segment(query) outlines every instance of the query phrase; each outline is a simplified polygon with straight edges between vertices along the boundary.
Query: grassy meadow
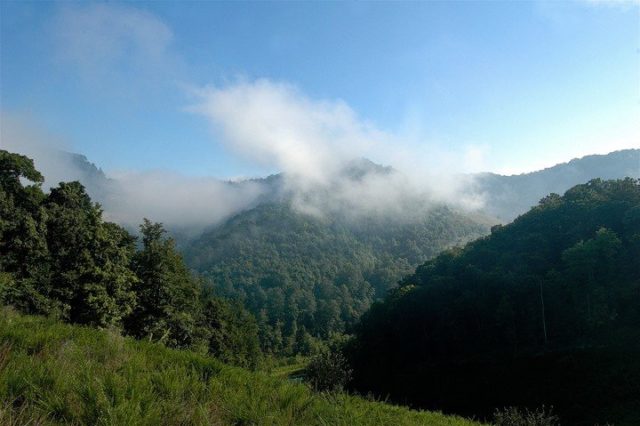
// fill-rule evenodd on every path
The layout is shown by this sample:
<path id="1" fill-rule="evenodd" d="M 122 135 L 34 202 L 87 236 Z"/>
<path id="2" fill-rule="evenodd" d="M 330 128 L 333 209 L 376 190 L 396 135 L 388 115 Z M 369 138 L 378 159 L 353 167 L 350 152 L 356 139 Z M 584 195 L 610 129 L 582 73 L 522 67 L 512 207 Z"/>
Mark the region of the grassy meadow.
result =
<path id="1" fill-rule="evenodd" d="M 25 316 L 3 308 L 0 317 L 0 425 L 44 425 L 67 424 L 122 425 L 355 425 L 363 424 L 388 425 L 443 425 L 460 426 L 478 424 L 465 419 L 433 412 L 418 411 L 344 394 L 314 394 L 306 385 L 288 380 L 281 374 L 250 371 L 228 366 L 212 358 L 187 351 L 169 349 L 157 344 L 126 339 L 115 332 L 63 324 L 45 317 Z"/>

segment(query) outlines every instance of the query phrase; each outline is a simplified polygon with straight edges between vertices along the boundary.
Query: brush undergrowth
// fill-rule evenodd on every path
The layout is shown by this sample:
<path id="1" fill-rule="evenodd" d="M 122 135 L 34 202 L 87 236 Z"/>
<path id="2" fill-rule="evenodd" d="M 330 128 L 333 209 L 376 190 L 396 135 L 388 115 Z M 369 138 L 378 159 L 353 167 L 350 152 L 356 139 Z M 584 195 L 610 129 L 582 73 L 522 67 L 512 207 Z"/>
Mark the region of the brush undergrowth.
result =
<path id="1" fill-rule="evenodd" d="M 171 350 L 156 344 L 121 337 L 117 332 L 66 325 L 47 318 L 20 315 L 8 309 L 1 309 L 0 314 L 0 425 L 42 425 L 65 424 L 116 425 L 354 425 L 362 424 L 389 425 L 427 424 L 432 425 L 472 425 L 477 423 L 464 419 L 433 412 L 416 411 L 341 393 L 315 394 L 306 386 L 263 372 L 253 372 L 225 365 L 216 360 L 187 351 Z"/>

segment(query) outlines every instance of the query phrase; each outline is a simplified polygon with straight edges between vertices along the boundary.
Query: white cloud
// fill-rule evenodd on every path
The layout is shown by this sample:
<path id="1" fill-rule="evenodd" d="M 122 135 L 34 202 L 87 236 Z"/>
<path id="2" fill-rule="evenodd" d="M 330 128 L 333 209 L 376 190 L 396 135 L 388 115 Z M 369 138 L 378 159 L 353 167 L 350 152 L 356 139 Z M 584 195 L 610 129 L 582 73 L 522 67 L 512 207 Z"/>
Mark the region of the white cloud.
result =
<path id="1" fill-rule="evenodd" d="M 173 34 L 170 28 L 156 16 L 143 10 L 120 4 L 106 3 L 64 3 L 53 21 L 53 39 L 57 58 L 63 63 L 68 65 L 83 78 L 93 83 L 105 84 L 109 81 L 139 77 L 146 80 L 161 77 L 165 77 L 173 71 L 179 61 L 171 49 Z"/>
<path id="2" fill-rule="evenodd" d="M 478 202 L 459 197 L 460 190 L 467 181 L 456 172 L 480 169 L 485 161 L 485 148 L 473 145 L 456 150 L 425 142 L 419 134 L 406 135 L 381 129 L 359 116 L 346 102 L 338 99 L 312 99 L 292 84 L 260 79 L 195 90 L 198 102 L 191 109 L 206 117 L 212 125 L 218 139 L 239 155 L 253 162 L 285 173 L 287 188 L 295 194 L 295 203 L 301 210 L 322 211 L 336 208 L 378 212 L 394 210 L 415 199 L 475 206 Z M 173 45 L 174 36 L 171 28 L 155 15 L 129 5 L 108 3 L 66 3 L 61 5 L 53 23 L 53 40 L 59 60 L 94 86 L 113 91 L 137 91 L 151 80 L 177 76 L 181 60 Z M 192 179 L 166 171 L 138 173 L 126 172 L 115 175 L 116 184 L 103 203 L 110 217 L 123 223 L 138 223 L 143 215 L 169 223 L 186 223 L 197 226 L 213 223 L 251 204 L 259 195 L 261 189 L 242 184 L 242 190 L 214 179 Z M 49 179 L 61 180 L 78 179 L 77 172 L 61 158 L 59 167 L 48 160 L 59 144 L 42 144 L 32 152 Z M 343 168 L 353 160 L 364 157 L 393 166 L 400 172 L 384 175 L 372 175 L 357 179 L 344 178 Z M 44 140 L 44 135 L 32 135 L 18 140 Z"/>
<path id="3" fill-rule="evenodd" d="M 430 144 L 420 143 L 380 129 L 362 119 L 342 100 L 316 100 L 310 98 L 292 85 L 262 79 L 251 82 L 243 81 L 223 87 L 209 87 L 195 91 L 199 102 L 190 109 L 204 116 L 211 122 L 217 139 L 247 159 L 285 172 L 287 187 L 297 194 L 295 205 L 302 210 L 313 212 L 336 208 L 380 212 L 391 209 L 395 210 L 409 199 L 449 202 L 468 206 L 471 200 L 459 197 L 459 190 L 466 180 L 456 173 L 461 170 L 480 167 L 484 160 L 484 147 L 470 146 L 460 152 L 438 148 Z M 364 157 L 397 168 L 397 173 L 381 175 L 372 174 L 356 180 L 345 177 L 342 170 L 353 161 Z M 473 200 L 474 208 L 478 200 Z"/>
<path id="4" fill-rule="evenodd" d="M 12 152 L 20 153 L 34 159 L 35 168 L 43 172 L 45 179 L 44 188 L 55 186 L 62 181 L 75 180 L 79 178 L 78 172 L 75 168 L 67 155 L 62 151 L 68 148 L 63 139 L 36 125 L 33 119 L 19 115 L 0 112 L 0 148 Z"/>
<path id="5" fill-rule="evenodd" d="M 45 176 L 44 190 L 57 186 L 59 182 L 79 180 L 85 184 L 93 200 L 101 203 L 107 219 L 135 229 L 145 216 L 152 220 L 162 222 L 171 228 L 187 233 L 195 234 L 207 226 L 214 225 L 231 215 L 251 206 L 266 189 L 256 182 L 229 183 L 213 178 L 187 177 L 171 171 L 123 172 L 110 174 L 106 180 L 87 175 L 87 170 L 70 155 L 63 139 L 54 135 L 42 128 L 31 118 L 3 112 L 0 116 L 0 148 L 33 158 L 35 167 Z"/>
<path id="6" fill-rule="evenodd" d="M 366 153 L 374 144 L 389 137 L 359 118 L 347 104 L 341 101 L 318 101 L 310 99 L 292 85 L 261 79 L 254 82 L 243 82 L 222 88 L 210 87 L 197 91 L 201 101 L 192 109 L 209 119 L 221 140 L 241 155 L 262 165 L 273 166 L 306 183 L 326 183 L 329 176 L 336 173 L 346 161 Z"/>
<path id="7" fill-rule="evenodd" d="M 232 184 L 208 177 L 198 178 L 185 176 L 174 172 L 157 170 L 145 172 L 127 172 L 115 173 L 110 176 L 114 179 L 114 185 L 104 203 L 107 219 L 132 227 L 140 223 L 143 217 L 164 223 L 171 227 L 195 234 L 208 226 L 216 224 L 233 214 L 250 207 L 264 191 L 263 185 L 252 182 L 245 182 L 241 184 Z"/>

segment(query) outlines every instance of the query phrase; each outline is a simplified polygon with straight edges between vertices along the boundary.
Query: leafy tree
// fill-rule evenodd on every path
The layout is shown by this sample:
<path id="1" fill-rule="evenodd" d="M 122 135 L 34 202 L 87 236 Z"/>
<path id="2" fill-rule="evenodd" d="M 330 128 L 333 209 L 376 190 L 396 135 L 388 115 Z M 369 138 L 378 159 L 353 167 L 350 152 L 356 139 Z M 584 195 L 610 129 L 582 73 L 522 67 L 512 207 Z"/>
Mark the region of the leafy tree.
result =
<path id="1" fill-rule="evenodd" d="M 261 357 L 260 347 L 258 337 L 258 326 L 254 317 L 246 311 L 236 302 L 229 302 L 219 298 L 208 297 L 204 304 L 204 310 L 205 322 L 210 334 L 208 347 L 209 353 L 222 360 L 233 364 L 251 368 L 257 367 Z"/>
<path id="2" fill-rule="evenodd" d="M 162 225 L 145 220 L 141 228 L 143 240 L 141 249 L 136 252 L 136 239 L 120 226 L 103 220 L 101 206 L 93 203 L 80 182 L 61 183 L 46 195 L 40 189 L 43 179 L 29 158 L 0 150 L 0 303 L 12 305 L 23 312 L 56 315 L 66 321 L 102 327 L 120 327 L 123 322 L 128 333 L 137 337 L 160 341 L 173 347 L 190 347 L 211 353 L 229 362 L 255 367 L 260 359 L 257 326 L 254 318 L 240 306 L 212 296 L 201 298 L 202 283 L 194 278 L 175 249 L 173 241 L 166 237 Z"/>
<path id="3" fill-rule="evenodd" d="M 162 342 L 172 347 L 192 347 L 202 344 L 204 338 L 201 323 L 201 310 L 199 304 L 200 288 L 185 265 L 181 257 L 176 251 L 174 241 L 164 236 L 166 232 L 161 224 L 144 219 L 144 223 L 140 227 L 142 238 L 142 248 L 133 258 L 133 268 L 140 280 L 134 287 L 139 302 L 126 322 L 126 328 L 129 333 L 137 337 Z"/>
<path id="4" fill-rule="evenodd" d="M 44 180 L 43 176 L 36 170 L 32 160 L 24 156 L 0 150 L 0 270 L 11 274 L 12 279 L 7 278 L 3 293 L 3 299 L 20 306 L 28 312 L 45 312 L 47 303 L 39 294 L 41 288 L 48 279 L 47 247 L 45 237 L 46 233 L 45 226 L 46 213 L 41 205 L 45 196 L 40 187 Z"/>
<path id="5" fill-rule="evenodd" d="M 136 276 L 129 268 L 135 250 L 134 239 L 123 229 L 115 224 L 103 222 L 101 209 L 98 204 L 93 204 L 80 182 L 63 183 L 52 189 L 44 204 L 47 212 L 47 245 L 50 253 L 51 277 L 47 296 L 56 301 L 56 305 L 62 317 L 72 322 L 85 323 L 99 326 L 118 325 L 124 317 L 130 314 L 135 303 L 133 288 L 137 281 Z"/>

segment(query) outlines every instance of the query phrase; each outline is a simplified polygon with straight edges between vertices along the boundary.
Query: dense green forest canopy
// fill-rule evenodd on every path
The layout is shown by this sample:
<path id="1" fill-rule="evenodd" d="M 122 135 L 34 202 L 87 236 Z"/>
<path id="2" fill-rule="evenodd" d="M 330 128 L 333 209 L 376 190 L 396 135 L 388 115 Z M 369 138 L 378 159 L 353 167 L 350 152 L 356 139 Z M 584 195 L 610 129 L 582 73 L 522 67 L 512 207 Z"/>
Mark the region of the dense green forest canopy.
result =
<path id="1" fill-rule="evenodd" d="M 485 223 L 441 206 L 402 220 L 388 216 L 354 218 L 335 215 L 323 218 L 302 213 L 291 206 L 291 197 L 283 196 L 240 214 L 196 240 L 186 248 L 187 264 L 204 278 L 196 280 L 186 267 L 161 225 L 146 220 L 140 228 L 140 242 L 119 225 L 103 221 L 101 207 L 92 201 L 79 182 L 61 183 L 46 194 L 41 188 L 43 178 L 27 157 L 3 152 L 3 169 L 8 175 L 3 184 L 2 246 L 3 296 L 5 303 L 15 305 L 25 312 L 55 314 L 68 321 L 104 327 L 116 325 L 135 337 L 157 339 L 176 347 L 196 347 L 209 339 L 209 348 L 225 346 L 210 340 L 223 336 L 212 332 L 220 320 L 209 316 L 225 313 L 228 338 L 259 335 L 263 351 L 279 354 L 311 353 L 317 350 L 319 342 L 334 333 L 347 331 L 376 298 L 380 298 L 418 263 L 433 256 L 442 249 L 486 233 L 489 229 Z M 388 169 L 363 162 L 349 178 L 358 179 L 368 173 L 391 173 Z M 255 357 L 257 350 L 248 338 L 242 357 Z M 102 176 L 97 168 L 85 167 L 96 176 Z M 236 300 L 223 303 L 219 297 Z M 244 305 L 253 315 L 243 312 Z"/>
<path id="2" fill-rule="evenodd" d="M 636 384 L 640 382 L 640 306 L 640 181 L 628 178 L 615 181 L 594 180 L 571 189 L 563 195 L 552 194 L 542 199 L 537 206 L 508 225 L 493 227 L 491 235 L 470 243 L 463 249 L 452 249 L 423 264 L 381 303 L 375 303 L 356 328 L 355 338 L 348 351 L 354 372 L 354 386 L 361 391 L 374 391 L 401 401 L 468 414 L 485 415 L 496 406 L 553 404 L 565 419 L 573 423 L 613 421 L 628 425 L 640 420 Z"/>
<path id="3" fill-rule="evenodd" d="M 445 207 L 402 198 L 395 208 L 385 214 L 353 212 L 347 199 L 336 200 L 331 188 L 316 188 L 309 194 L 302 194 L 304 204 L 311 204 L 324 213 L 320 216 L 302 213 L 296 204 L 302 195 L 292 194 L 285 175 L 279 174 L 263 179 L 226 183 L 231 188 L 240 189 L 247 185 L 259 186 L 262 194 L 251 207 L 193 238 L 183 228 L 170 228 L 171 234 L 176 237 L 190 268 L 207 277 L 208 287 L 215 293 L 238 301 L 252 312 L 258 320 L 262 347 L 267 352 L 285 354 L 312 352 L 318 340 L 334 332 L 348 330 L 373 301 L 381 297 L 416 266 L 447 248 L 488 233 L 491 221 L 479 214 L 461 213 Z M 533 173 L 514 176 L 484 174 L 474 175 L 466 189 L 474 194 L 482 194 L 486 201 L 483 211 L 507 221 L 524 212 L 541 197 L 555 191 L 562 192 L 574 185 L 596 177 L 639 176 L 640 150 L 626 150 L 603 155 L 588 156 Z M 334 179 L 356 185 L 363 179 L 382 179 L 395 176 L 398 171 L 361 159 L 351 163 Z M 94 194 L 114 192 L 113 184 L 96 168 L 81 157 L 73 156 Z"/>
<path id="4" fill-rule="evenodd" d="M 103 220 L 100 206 L 92 202 L 79 182 L 62 182 L 45 194 L 41 188 L 43 177 L 35 168 L 32 160 L 24 156 L 0 150 L 0 302 L 14 307 L 25 313 L 51 315 L 68 322 L 101 327 L 114 327 L 131 336 L 163 343 L 170 347 L 187 348 L 211 353 L 224 360 L 253 367 L 260 359 L 256 320 L 238 304 L 215 297 L 205 291 L 201 282 L 192 275 L 175 249 L 173 240 L 167 237 L 163 225 L 145 220 L 140 228 L 142 239 L 141 244 L 121 226 Z"/>
<path id="5" fill-rule="evenodd" d="M 186 248 L 185 257 L 191 267 L 205 276 L 217 294 L 238 300 L 257 316 L 260 327 L 263 346 L 266 351 L 287 354 L 312 351 L 314 339 L 325 339 L 333 332 L 344 332 L 365 312 L 373 301 L 382 297 L 419 263 L 434 256 L 443 249 L 488 232 L 488 225 L 445 207 L 435 206 L 411 220 L 399 219 L 389 216 L 363 216 L 356 221 L 337 215 L 322 218 L 302 213 L 292 207 L 289 200 L 264 204 L 235 216 L 223 225 L 203 235 Z"/>

